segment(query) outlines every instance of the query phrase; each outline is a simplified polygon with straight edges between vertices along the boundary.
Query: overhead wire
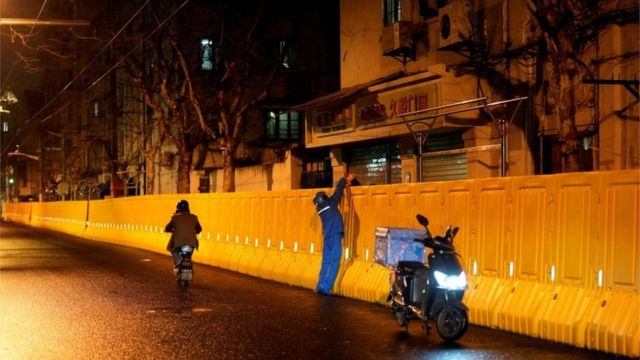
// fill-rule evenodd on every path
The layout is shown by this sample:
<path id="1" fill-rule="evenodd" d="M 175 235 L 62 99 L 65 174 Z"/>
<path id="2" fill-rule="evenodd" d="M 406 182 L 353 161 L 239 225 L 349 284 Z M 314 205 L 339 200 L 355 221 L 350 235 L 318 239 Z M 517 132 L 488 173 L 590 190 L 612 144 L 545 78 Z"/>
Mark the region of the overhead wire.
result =
<path id="1" fill-rule="evenodd" d="M 187 4 L 191 0 L 186 0 L 179 6 L 166 18 L 152 31 L 143 39 L 143 41 L 122 57 L 110 68 L 104 73 L 88 87 L 84 91 L 91 89 L 94 86 L 113 70 L 125 59 L 135 51 L 147 40 L 169 21 L 173 16 Z M 49 119 L 54 115 L 70 104 L 68 101 L 67 103 L 42 120 L 41 123 Z M 117 36 L 140 11 L 150 0 L 147 0 L 140 9 L 121 29 L 116 36 Z M 26 121 L 23 125 L 25 125 L 39 115 L 39 113 L 51 103 L 50 101 L 35 115 Z M 18 132 L 1 153 L 4 154 L 19 135 Z M 60 92 L 55 96 L 57 97 L 68 88 L 71 83 L 77 79 L 76 77 Z M 30 134 L 22 141 L 21 145 L 31 136 Z M 82 69 L 84 72 L 90 63 Z M 116 38 L 114 37 L 107 46 Z M 97 56 L 91 61 L 94 62 Z"/>
<path id="2" fill-rule="evenodd" d="M 191 0 L 186 0 L 178 7 L 164 20 L 152 31 L 146 36 L 144 38 L 140 43 L 123 56 L 110 68 L 97 79 L 85 90 L 89 90 L 98 83 L 106 76 L 114 70 L 122 61 L 128 57 L 135 51 L 147 40 L 159 30 L 163 26 L 180 10 Z"/>
<path id="3" fill-rule="evenodd" d="M 38 111 L 23 123 L 21 125 L 12 139 L 8 143 L 2 151 L 3 156 L 13 143 L 29 124 L 36 118 L 51 104 L 67 90 L 98 58 L 113 42 L 138 15 L 148 4 L 150 0 L 146 0 L 142 5 L 114 35 L 109 41 L 81 70 L 77 75 L 73 78 L 54 96 Z M 22 140 L 22 146 L 28 137 Z"/>
<path id="4" fill-rule="evenodd" d="M 122 61 L 128 57 L 142 45 L 147 40 L 159 30 L 181 10 L 191 0 L 186 0 L 179 6 L 161 22 L 158 25 L 158 26 L 143 38 L 141 42 L 118 60 L 113 66 L 106 71 L 86 88 L 83 92 L 88 91 L 118 66 Z M 118 32 L 100 52 L 100 53 L 115 40 L 115 39 L 124 29 L 140 12 L 149 2 L 149 0 L 147 0 L 141 7 Z M 22 124 L 26 125 L 38 116 L 53 100 L 51 100 L 37 113 Z M 41 123 L 49 119 L 64 108 L 68 106 L 70 102 L 68 102 L 56 110 L 50 115 L 43 119 Z M 19 130 L 6 147 L 2 151 L 2 155 L 4 155 L 11 145 L 17 138 L 21 131 Z M 68 83 L 54 98 L 57 98 L 79 77 L 77 76 Z M 23 139 L 21 146 L 29 137 L 30 135 Z M 86 71 L 90 63 L 81 70 Z M 91 62 L 95 61 L 96 57 Z"/>
<path id="5" fill-rule="evenodd" d="M 23 51 L 32 34 L 36 24 L 40 18 L 48 1 L 49 0 L 43 0 L 43 2 L 38 13 L 35 21 L 32 25 L 30 30 L 24 41 L 22 42 L 22 46 L 19 52 L 19 57 L 21 57 Z M 11 77 L 15 68 L 17 61 L 13 62 L 12 66 L 6 78 L 3 82 L 0 88 L 4 91 L 6 85 Z"/>

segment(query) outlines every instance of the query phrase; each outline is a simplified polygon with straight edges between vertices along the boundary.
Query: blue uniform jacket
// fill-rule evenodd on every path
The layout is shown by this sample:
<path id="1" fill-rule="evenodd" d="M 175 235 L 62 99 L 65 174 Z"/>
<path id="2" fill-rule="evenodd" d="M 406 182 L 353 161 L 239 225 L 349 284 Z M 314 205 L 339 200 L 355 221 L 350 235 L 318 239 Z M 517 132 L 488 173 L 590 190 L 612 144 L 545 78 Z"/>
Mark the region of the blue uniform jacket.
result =
<path id="1" fill-rule="evenodd" d="M 329 200 L 317 205 L 316 210 L 323 224 L 323 235 L 326 239 L 327 236 L 344 233 L 342 217 L 338 209 L 339 204 L 346 184 L 346 178 L 341 178 L 336 186 L 334 193 L 329 199 Z"/>

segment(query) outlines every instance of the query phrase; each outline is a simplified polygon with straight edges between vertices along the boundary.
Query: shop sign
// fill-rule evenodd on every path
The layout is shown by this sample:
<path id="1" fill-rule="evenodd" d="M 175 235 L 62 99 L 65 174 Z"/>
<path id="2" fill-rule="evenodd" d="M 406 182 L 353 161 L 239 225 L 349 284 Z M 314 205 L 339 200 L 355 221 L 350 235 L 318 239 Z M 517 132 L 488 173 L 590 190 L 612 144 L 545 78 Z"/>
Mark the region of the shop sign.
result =
<path id="1" fill-rule="evenodd" d="M 342 109 L 334 109 L 314 112 L 313 116 L 315 127 L 315 132 L 318 133 L 323 134 L 341 131 L 353 126 L 352 123 L 352 115 L 351 107 L 348 106 Z"/>
<path id="2" fill-rule="evenodd" d="M 426 109 L 437 106 L 436 89 L 436 84 L 402 89 L 378 94 L 374 96 L 356 101 L 357 117 L 357 125 L 367 128 L 385 125 L 390 122 L 394 123 L 401 120 L 403 114 L 409 113 Z M 419 117 L 419 115 L 413 115 L 405 117 L 409 120 Z"/>

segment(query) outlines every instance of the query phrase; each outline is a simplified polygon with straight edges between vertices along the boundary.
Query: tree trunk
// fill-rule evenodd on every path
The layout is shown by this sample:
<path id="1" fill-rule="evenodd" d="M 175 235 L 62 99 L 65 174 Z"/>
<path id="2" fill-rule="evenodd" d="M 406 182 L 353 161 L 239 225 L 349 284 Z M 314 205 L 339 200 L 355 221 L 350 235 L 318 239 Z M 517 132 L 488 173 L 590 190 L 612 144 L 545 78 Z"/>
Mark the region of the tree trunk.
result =
<path id="1" fill-rule="evenodd" d="M 232 155 L 231 151 L 224 151 L 224 158 L 223 181 L 223 192 L 235 192 L 235 164 Z"/>
<path id="2" fill-rule="evenodd" d="M 145 158 L 146 162 L 145 167 L 146 179 L 146 183 L 145 194 L 150 195 L 154 194 L 155 170 L 155 159 L 156 151 L 152 148 L 145 150 Z"/>
<path id="3" fill-rule="evenodd" d="M 563 166 L 563 172 L 572 172 L 579 171 L 577 131 L 575 123 L 576 111 L 575 86 L 574 81 L 577 73 L 576 64 L 570 59 L 559 60 L 554 69 L 554 81 L 558 88 L 556 95 L 560 125 L 559 132 L 559 139 L 564 163 Z"/>
<path id="4" fill-rule="evenodd" d="M 179 159 L 178 170 L 178 193 L 190 193 L 190 174 L 192 162 L 192 151 L 188 151 L 187 149 L 183 149 L 180 153 Z"/>

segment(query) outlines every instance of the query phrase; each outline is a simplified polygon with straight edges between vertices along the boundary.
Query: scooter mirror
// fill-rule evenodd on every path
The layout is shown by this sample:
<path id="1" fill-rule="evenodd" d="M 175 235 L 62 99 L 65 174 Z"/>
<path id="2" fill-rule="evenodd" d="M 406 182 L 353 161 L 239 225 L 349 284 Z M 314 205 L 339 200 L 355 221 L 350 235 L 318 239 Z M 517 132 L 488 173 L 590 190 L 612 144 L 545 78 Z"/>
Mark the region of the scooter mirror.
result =
<path id="1" fill-rule="evenodd" d="M 419 223 L 425 227 L 427 227 L 429 223 L 428 219 L 424 216 L 420 214 L 417 214 L 416 218 Z"/>
<path id="2" fill-rule="evenodd" d="M 456 236 L 459 230 L 459 227 L 455 227 L 452 232 L 452 238 Z"/>
<path id="3" fill-rule="evenodd" d="M 453 240 L 456 236 L 459 230 L 459 227 L 455 227 L 452 231 L 450 238 L 450 242 L 453 243 Z"/>

